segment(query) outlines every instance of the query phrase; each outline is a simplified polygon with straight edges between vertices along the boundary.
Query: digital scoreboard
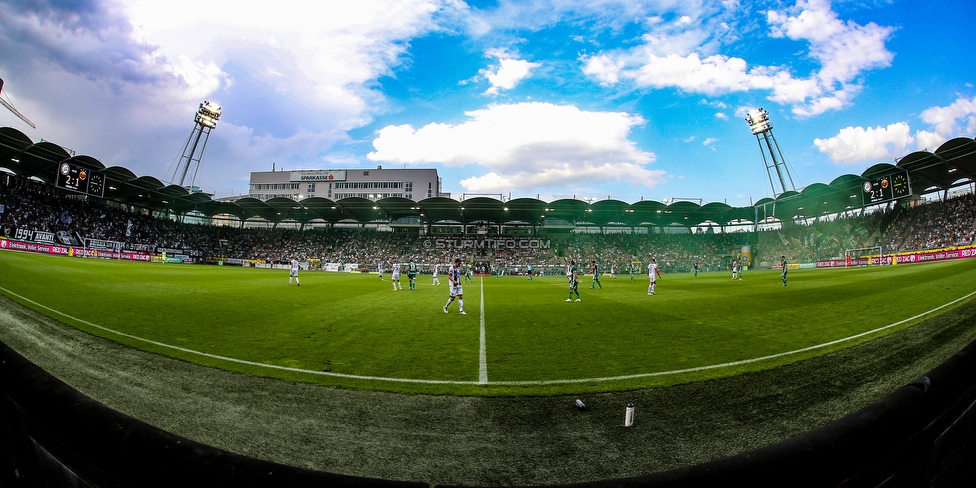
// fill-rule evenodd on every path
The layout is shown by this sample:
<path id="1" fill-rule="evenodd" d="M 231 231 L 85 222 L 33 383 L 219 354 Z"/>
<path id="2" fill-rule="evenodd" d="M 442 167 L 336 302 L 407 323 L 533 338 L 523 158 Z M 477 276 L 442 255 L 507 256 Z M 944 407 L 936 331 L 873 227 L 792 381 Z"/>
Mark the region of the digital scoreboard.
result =
<path id="1" fill-rule="evenodd" d="M 908 171 L 903 169 L 901 169 L 873 176 L 862 185 L 862 195 L 864 204 L 868 205 L 886 202 L 909 196 L 911 194 Z"/>
<path id="2" fill-rule="evenodd" d="M 59 164 L 57 177 L 56 178 L 56 186 L 65 189 L 77 192 L 100 197 L 104 197 L 105 174 L 82 166 L 65 162 Z"/>

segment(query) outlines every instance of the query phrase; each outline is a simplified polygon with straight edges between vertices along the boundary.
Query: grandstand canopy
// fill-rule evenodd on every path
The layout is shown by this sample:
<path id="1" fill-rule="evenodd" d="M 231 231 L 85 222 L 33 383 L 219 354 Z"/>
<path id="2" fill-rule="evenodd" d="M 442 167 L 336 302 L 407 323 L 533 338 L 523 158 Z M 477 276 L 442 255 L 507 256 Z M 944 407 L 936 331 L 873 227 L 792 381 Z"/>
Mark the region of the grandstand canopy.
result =
<path id="1" fill-rule="evenodd" d="M 232 202 L 214 200 L 206 193 L 192 192 L 178 185 L 166 184 L 151 176 L 137 176 L 125 167 L 106 167 L 94 157 L 69 154 L 63 147 L 48 141 L 34 142 L 22 132 L 9 127 L 0 127 L 0 170 L 54 185 L 59 166 L 65 162 L 105 174 L 105 199 L 133 206 L 180 215 L 197 212 L 206 216 L 231 215 L 243 221 L 256 218 L 275 223 L 286 221 L 302 223 L 317 222 L 331 224 L 346 222 L 362 224 L 376 223 L 425 225 L 448 224 L 527 225 L 535 227 L 579 225 L 640 227 L 693 226 L 714 223 L 721 226 L 737 223 L 764 221 L 774 216 L 782 220 L 815 217 L 863 207 L 862 185 L 873 176 L 900 169 L 908 170 L 912 195 L 943 191 L 974 181 L 976 174 L 976 140 L 962 137 L 947 141 L 933 152 L 915 151 L 898 160 L 896 164 L 880 163 L 869 168 L 860 175 L 845 174 L 827 184 L 815 183 L 799 191 L 786 192 L 774 199 L 766 197 L 750 207 L 734 207 L 716 202 L 704 205 L 683 201 L 666 204 L 656 201 L 625 202 L 611 199 L 590 202 L 574 199 L 562 199 L 550 202 L 521 197 L 506 202 L 481 196 L 461 201 L 438 197 L 417 201 L 396 197 L 374 201 L 362 198 L 346 198 L 335 201 L 325 198 L 313 197 L 297 201 L 286 198 L 276 198 L 266 201 L 245 197 Z"/>

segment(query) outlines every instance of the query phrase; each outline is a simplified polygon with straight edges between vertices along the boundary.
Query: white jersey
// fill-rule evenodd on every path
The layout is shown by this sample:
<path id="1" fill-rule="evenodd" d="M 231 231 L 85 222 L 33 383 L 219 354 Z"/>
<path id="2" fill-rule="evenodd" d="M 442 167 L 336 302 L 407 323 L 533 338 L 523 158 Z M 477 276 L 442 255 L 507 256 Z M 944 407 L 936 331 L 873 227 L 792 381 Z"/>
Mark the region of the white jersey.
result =
<path id="1" fill-rule="evenodd" d="M 401 267 L 399 263 L 395 263 L 392 267 L 392 276 L 397 279 L 400 275 Z"/>
<path id="2" fill-rule="evenodd" d="M 460 283 L 463 270 L 463 266 L 452 266 L 448 270 L 448 274 L 449 280 L 453 282 Z"/>
<path id="3" fill-rule="evenodd" d="M 656 282 L 656 278 L 658 271 L 658 264 L 652 262 L 647 265 L 648 273 L 649 280 L 652 282 Z"/>
<path id="4" fill-rule="evenodd" d="M 290 269 L 290 275 L 292 276 L 296 276 L 298 275 L 299 267 L 299 263 L 296 259 L 292 259 L 290 263 L 291 268 Z"/>
<path id="5" fill-rule="evenodd" d="M 438 273 L 439 265 L 435 264 L 432 268 L 432 275 L 433 277 L 437 277 Z"/>
<path id="6" fill-rule="evenodd" d="M 463 295 L 463 291 L 461 283 L 461 278 L 463 271 L 463 266 L 452 266 L 448 270 L 448 275 L 450 282 L 450 296 L 455 297 L 453 296 Z"/>

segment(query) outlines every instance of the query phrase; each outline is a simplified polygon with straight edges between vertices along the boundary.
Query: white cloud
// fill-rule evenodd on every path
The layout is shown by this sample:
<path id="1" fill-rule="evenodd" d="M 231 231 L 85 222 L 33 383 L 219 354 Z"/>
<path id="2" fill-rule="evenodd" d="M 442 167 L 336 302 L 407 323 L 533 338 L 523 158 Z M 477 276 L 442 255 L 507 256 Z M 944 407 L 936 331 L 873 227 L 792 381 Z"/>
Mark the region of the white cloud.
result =
<path id="1" fill-rule="evenodd" d="M 795 15 L 789 15 L 783 12 L 772 10 L 767 13 L 767 20 L 770 24 L 772 37 L 787 37 L 794 40 L 805 40 L 810 42 L 810 56 L 821 62 L 821 68 L 817 75 L 824 87 L 831 87 L 836 83 L 848 83 L 862 72 L 872 68 L 890 66 L 894 55 L 885 46 L 885 42 L 894 30 L 889 27 L 882 27 L 872 22 L 863 26 L 851 21 L 843 22 L 831 9 L 830 2 L 826 0 L 802 0 L 790 11 L 799 12 Z"/>
<path id="2" fill-rule="evenodd" d="M 498 67 L 494 71 L 487 69 L 481 70 L 481 74 L 486 77 L 492 86 L 483 93 L 489 95 L 497 95 L 500 89 L 511 89 L 522 80 L 530 75 L 531 70 L 540 66 L 541 64 L 518 59 L 508 58 L 500 58 Z"/>
<path id="3" fill-rule="evenodd" d="M 703 57 L 699 52 L 658 54 L 659 46 L 645 45 L 629 51 L 606 53 L 581 57 L 583 73 L 595 78 L 604 86 L 614 85 L 624 80 L 631 81 L 636 87 L 677 88 L 687 92 L 715 95 L 759 89 L 773 90 L 778 86 L 777 82 L 793 83 L 788 74 L 778 74 L 778 70 L 762 67 L 749 69 L 745 59 L 717 54 Z"/>
<path id="4" fill-rule="evenodd" d="M 3 47 L 5 64 L 27 59 L 38 64 L 26 66 L 24 71 L 44 69 L 82 76 L 103 88 L 118 92 L 126 85 L 155 84 L 168 88 L 173 78 L 167 74 L 167 60 L 160 58 L 157 47 L 134 37 L 132 27 L 116 4 L 101 4 L 97 2 L 32 2 L 20 3 L 2 2 L 0 8 L 0 43 Z"/>
<path id="5" fill-rule="evenodd" d="M 20 108 L 38 124 L 36 135 L 91 155 L 108 165 L 122 164 L 139 174 L 164 177 L 166 162 L 176 158 L 192 126 L 193 112 L 202 100 L 221 101 L 225 114 L 210 140 L 202 173 L 209 181 L 197 181 L 204 187 L 217 178 L 246 178 L 245 169 L 273 160 L 295 167 L 323 164 L 324 158 L 348 154 L 346 131 L 368 124 L 377 112 L 388 108 L 377 79 L 392 74 L 403 63 L 414 38 L 443 29 L 445 17 L 462 15 L 467 6 L 456 0 L 363 0 L 354 3 L 282 1 L 273 6 L 254 0 L 221 0 L 207 1 L 99 0 L 87 2 L 0 2 L 0 45 L 5 69 L 23 73 L 18 83 L 27 99 Z"/>
<path id="6" fill-rule="evenodd" d="M 649 86 L 658 88 L 675 87 L 691 92 L 697 92 L 713 95 L 736 91 L 744 91 L 755 87 L 756 81 L 765 84 L 764 78 L 751 76 L 746 70 L 746 62 L 740 58 L 731 58 L 720 55 L 714 55 L 701 59 L 698 53 L 692 53 L 686 56 L 674 54 L 663 57 L 659 57 L 652 54 L 648 56 L 644 65 L 633 71 L 626 72 L 628 76 L 640 86 Z"/>
<path id="7" fill-rule="evenodd" d="M 916 148 L 919 150 L 927 150 L 931 152 L 934 151 L 946 141 L 946 137 L 934 132 L 920 130 L 917 131 L 915 136 L 916 142 Z"/>
<path id="8" fill-rule="evenodd" d="M 609 86 L 618 83 L 620 79 L 620 73 L 623 67 L 621 62 L 608 55 L 599 55 L 595 56 L 585 57 L 581 58 L 585 63 L 582 71 L 584 74 L 595 77 L 601 85 Z"/>
<path id="9" fill-rule="evenodd" d="M 462 186 L 467 190 L 471 192 L 497 192 L 520 187 L 509 178 L 501 176 L 493 172 L 491 172 L 482 176 L 467 178 L 461 181 Z"/>
<path id="10" fill-rule="evenodd" d="M 786 11 L 769 10 L 766 17 L 771 37 L 807 42 L 809 49 L 808 56 L 818 62 L 821 68 L 809 77 L 796 77 L 786 66 L 750 66 L 745 59 L 710 53 L 723 35 L 729 35 L 728 25 L 713 19 L 703 20 L 704 25 L 681 18 L 676 22 L 664 25 L 648 24 L 654 31 L 642 36 L 643 44 L 632 48 L 581 56 L 583 73 L 596 79 L 601 85 L 608 86 L 627 81 L 637 87 L 676 88 L 686 92 L 712 95 L 759 90 L 769 91 L 768 100 L 793 106 L 793 113 L 804 118 L 848 106 L 860 89 L 856 78 L 867 70 L 890 66 L 894 55 L 884 46 L 894 29 L 871 23 L 864 25 L 839 19 L 826 0 L 802 0 Z M 733 1 L 726 8 L 737 8 Z"/>
<path id="11" fill-rule="evenodd" d="M 875 128 L 849 127 L 841 130 L 837 136 L 827 139 L 815 139 L 814 144 L 833 161 L 846 165 L 850 165 L 873 160 L 892 160 L 898 157 L 904 156 L 913 143 L 916 150 L 934 151 L 947 140 L 962 133 L 970 134 L 976 130 L 976 97 L 971 99 L 959 98 L 947 107 L 932 107 L 922 112 L 920 118 L 926 123 L 934 127 L 935 131 L 919 130 L 912 137 L 908 123 L 902 122 L 891 124 L 884 128 L 879 126 Z"/>
<path id="12" fill-rule="evenodd" d="M 816 84 L 807 79 L 793 88 L 792 93 L 777 92 L 771 100 L 795 104 L 793 112 L 801 116 L 811 116 L 845 107 L 861 89 L 854 81 L 863 71 L 890 66 L 894 56 L 884 45 L 895 29 L 888 27 L 882 27 L 872 22 L 863 26 L 851 21 L 843 21 L 839 19 L 827 0 L 800 0 L 790 11 L 796 14 L 772 10 L 766 13 L 771 36 L 808 41 L 810 45 L 809 55 L 820 63 L 821 67 L 815 76 Z M 805 104 L 797 100 L 801 95 L 812 100 Z"/>
<path id="13" fill-rule="evenodd" d="M 659 11 L 664 8 L 680 7 L 682 13 L 694 17 L 701 8 L 698 2 L 677 2 L 673 0 L 542 0 L 532 1 L 510 0 L 500 0 L 493 6 L 485 9 L 471 8 L 465 19 L 472 34 L 478 36 L 485 35 L 492 31 L 540 30 L 560 22 L 591 22 L 596 29 L 605 28 L 617 29 L 629 23 L 637 21 L 651 21 L 647 12 Z"/>
<path id="14" fill-rule="evenodd" d="M 700 103 L 700 104 L 709 106 L 717 108 L 725 109 L 729 107 L 728 106 L 727 104 L 721 101 L 710 101 L 706 99 L 702 99 Z"/>
<path id="15" fill-rule="evenodd" d="M 838 110 L 844 107 L 850 99 L 849 92 L 843 92 L 839 91 L 829 96 L 816 97 L 808 103 L 804 105 L 798 105 L 793 107 L 792 112 L 797 115 L 803 117 L 808 117 L 818 115 L 830 110 Z"/>
<path id="16" fill-rule="evenodd" d="M 214 93 L 223 85 L 230 83 L 225 73 L 214 62 L 196 62 L 184 56 L 180 55 L 173 60 L 165 69 L 186 83 L 185 95 L 191 99 L 203 99 Z"/>
<path id="17" fill-rule="evenodd" d="M 223 74 L 212 68 L 230 63 L 283 96 L 301 97 L 305 102 L 305 108 L 324 113 L 342 129 L 349 129 L 365 124 L 383 95 L 367 87 L 371 81 L 388 74 L 401 63 L 412 38 L 437 29 L 435 17 L 461 9 L 451 0 L 364 0 L 351 3 L 324 2 L 319 4 L 288 0 L 279 1 L 273 9 L 256 0 L 174 1 L 132 0 L 122 4 L 139 38 L 158 47 L 157 56 L 171 65 L 170 71 L 182 75 L 194 97 L 218 86 L 213 80 Z"/>
<path id="18" fill-rule="evenodd" d="M 408 164 L 445 164 L 451 166 L 481 165 L 489 170 L 487 174 L 462 180 L 462 185 L 469 191 L 508 191 L 512 189 L 561 188 L 577 185 L 582 181 L 589 183 L 624 182 L 640 186 L 652 187 L 662 181 L 665 172 L 644 168 L 655 159 L 653 154 L 639 150 L 628 138 L 632 127 L 645 123 L 641 117 L 619 112 L 588 112 L 571 106 L 534 102 L 490 106 L 484 109 L 467 112 L 468 121 L 456 125 L 432 123 L 417 129 L 409 125 L 389 126 L 382 128 L 373 142 L 375 150 L 367 155 L 369 160 Z"/>
<path id="19" fill-rule="evenodd" d="M 709 146 L 717 142 L 718 142 L 719 139 L 710 137 L 705 139 L 702 143 L 703 146 Z"/>
<path id="20" fill-rule="evenodd" d="M 921 113 L 922 120 L 935 127 L 935 132 L 947 138 L 962 133 L 972 135 L 976 130 L 976 97 L 970 99 L 960 98 L 947 107 L 934 107 L 927 109 Z"/>
<path id="21" fill-rule="evenodd" d="M 908 123 L 900 122 L 883 127 L 870 128 L 854 127 L 848 127 L 841 130 L 837 136 L 827 139 L 815 139 L 814 143 L 822 153 L 826 154 L 832 161 L 845 165 L 852 165 L 869 161 L 892 160 L 897 157 L 904 155 L 908 146 L 914 142 L 914 138 L 910 134 L 910 129 Z"/>
<path id="22" fill-rule="evenodd" d="M 772 92 L 768 99 L 777 103 L 788 105 L 791 104 L 802 104 L 806 99 L 820 95 L 825 91 L 815 77 L 805 78 L 793 78 L 787 71 L 779 71 L 770 77 Z"/>
<path id="23" fill-rule="evenodd" d="M 740 106 L 736 108 L 734 113 L 737 118 L 744 119 L 746 118 L 750 111 L 759 107 L 749 106 Z"/>

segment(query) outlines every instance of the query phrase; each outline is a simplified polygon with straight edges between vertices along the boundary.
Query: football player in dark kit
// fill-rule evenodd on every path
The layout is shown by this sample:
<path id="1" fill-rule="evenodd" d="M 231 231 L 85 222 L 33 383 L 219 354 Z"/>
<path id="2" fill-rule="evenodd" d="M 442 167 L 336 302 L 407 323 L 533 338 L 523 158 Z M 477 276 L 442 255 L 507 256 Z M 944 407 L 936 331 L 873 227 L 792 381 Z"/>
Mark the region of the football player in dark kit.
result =
<path id="1" fill-rule="evenodd" d="M 578 292 L 578 269 L 574 260 L 570 261 L 570 275 L 568 276 L 569 280 L 569 297 L 565 301 L 569 302 L 572 301 L 572 297 L 575 291 L 576 298 L 576 302 L 581 301 L 580 296 Z"/>
<path id="2" fill-rule="evenodd" d="M 786 259 L 785 256 L 781 256 L 782 273 L 781 275 L 783 286 L 782 284 L 783 287 L 787 286 L 787 274 L 788 264 Z"/>

